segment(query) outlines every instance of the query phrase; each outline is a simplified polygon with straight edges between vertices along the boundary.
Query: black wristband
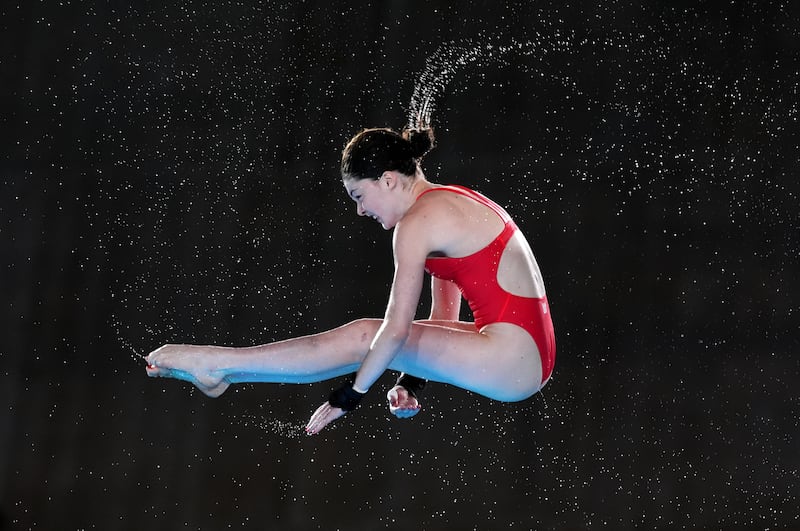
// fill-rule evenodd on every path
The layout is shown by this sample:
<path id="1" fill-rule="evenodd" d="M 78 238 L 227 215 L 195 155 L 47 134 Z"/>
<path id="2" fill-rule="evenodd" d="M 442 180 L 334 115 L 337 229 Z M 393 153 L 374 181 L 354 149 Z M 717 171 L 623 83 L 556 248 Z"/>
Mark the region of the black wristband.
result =
<path id="1" fill-rule="evenodd" d="M 427 380 L 422 379 L 405 373 L 402 373 L 396 382 L 396 384 L 406 389 L 409 394 L 415 398 L 418 398 L 416 394 L 425 387 Z"/>
<path id="2" fill-rule="evenodd" d="M 330 394 L 328 401 L 332 406 L 337 407 L 345 411 L 352 411 L 358 406 L 361 400 L 366 393 L 362 393 L 355 391 L 350 383 L 346 383 L 341 387 Z"/>

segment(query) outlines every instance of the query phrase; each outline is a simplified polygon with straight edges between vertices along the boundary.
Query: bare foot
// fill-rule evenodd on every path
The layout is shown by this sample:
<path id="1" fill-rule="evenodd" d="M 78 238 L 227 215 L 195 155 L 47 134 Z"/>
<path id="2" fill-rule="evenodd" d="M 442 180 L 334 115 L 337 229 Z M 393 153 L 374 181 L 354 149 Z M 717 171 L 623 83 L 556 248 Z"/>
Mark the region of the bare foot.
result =
<path id="1" fill-rule="evenodd" d="M 165 377 L 177 379 L 193 383 L 201 392 L 211 397 L 217 397 L 223 393 L 230 384 L 212 364 L 213 354 L 200 347 L 191 345 L 164 345 L 145 357 L 147 374 L 151 377 Z"/>
<path id="2" fill-rule="evenodd" d="M 402 386 L 397 385 L 389 390 L 386 397 L 389 401 L 389 408 L 390 412 L 399 418 L 408 418 L 417 414 L 421 408 L 421 406 L 416 398 L 411 394 Z"/>

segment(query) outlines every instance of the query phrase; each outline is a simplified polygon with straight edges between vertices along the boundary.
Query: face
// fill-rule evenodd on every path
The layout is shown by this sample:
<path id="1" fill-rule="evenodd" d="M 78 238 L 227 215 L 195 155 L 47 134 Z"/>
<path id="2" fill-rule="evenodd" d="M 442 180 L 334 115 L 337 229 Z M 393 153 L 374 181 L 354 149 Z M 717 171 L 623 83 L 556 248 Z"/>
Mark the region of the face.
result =
<path id="1" fill-rule="evenodd" d="M 365 179 L 345 179 L 344 184 L 345 188 L 349 196 L 356 202 L 358 215 L 371 217 L 380 223 L 384 229 L 390 229 L 394 227 L 397 221 L 394 218 L 391 207 L 390 187 L 386 185 L 383 175 L 379 180 Z"/>

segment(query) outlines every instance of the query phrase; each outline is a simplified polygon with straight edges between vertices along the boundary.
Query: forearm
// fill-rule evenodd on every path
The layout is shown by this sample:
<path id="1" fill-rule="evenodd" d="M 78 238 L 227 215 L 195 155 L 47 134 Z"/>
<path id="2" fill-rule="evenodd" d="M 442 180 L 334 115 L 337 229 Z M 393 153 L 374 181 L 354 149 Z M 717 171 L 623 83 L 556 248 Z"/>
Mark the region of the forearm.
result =
<path id="1" fill-rule="evenodd" d="M 369 389 L 386 370 L 405 343 L 409 334 L 404 331 L 399 331 L 391 332 L 382 327 L 376 336 L 366 356 L 357 373 L 354 383 L 354 388 L 361 391 L 365 391 Z"/>

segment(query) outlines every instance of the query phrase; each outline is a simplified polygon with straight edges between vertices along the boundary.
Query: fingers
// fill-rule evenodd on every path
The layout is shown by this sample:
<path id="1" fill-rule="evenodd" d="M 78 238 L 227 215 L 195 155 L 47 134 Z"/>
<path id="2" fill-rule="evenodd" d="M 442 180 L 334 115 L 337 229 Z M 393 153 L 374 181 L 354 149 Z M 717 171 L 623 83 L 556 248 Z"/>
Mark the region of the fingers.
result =
<path id="1" fill-rule="evenodd" d="M 332 421 L 340 417 L 345 413 L 342 409 L 331 406 L 329 402 L 324 402 L 315 412 L 310 419 L 305 428 L 306 432 L 311 435 L 318 433 Z"/>
<path id="2" fill-rule="evenodd" d="M 396 408 L 399 403 L 399 398 L 397 390 L 399 388 L 395 387 L 387 391 L 387 399 L 389 400 L 390 408 Z"/>
<path id="3" fill-rule="evenodd" d="M 387 392 L 387 397 L 389 401 L 389 409 L 392 414 L 399 418 L 408 418 L 417 414 L 421 407 L 417 399 L 412 395 L 402 386 L 396 386 Z"/>

